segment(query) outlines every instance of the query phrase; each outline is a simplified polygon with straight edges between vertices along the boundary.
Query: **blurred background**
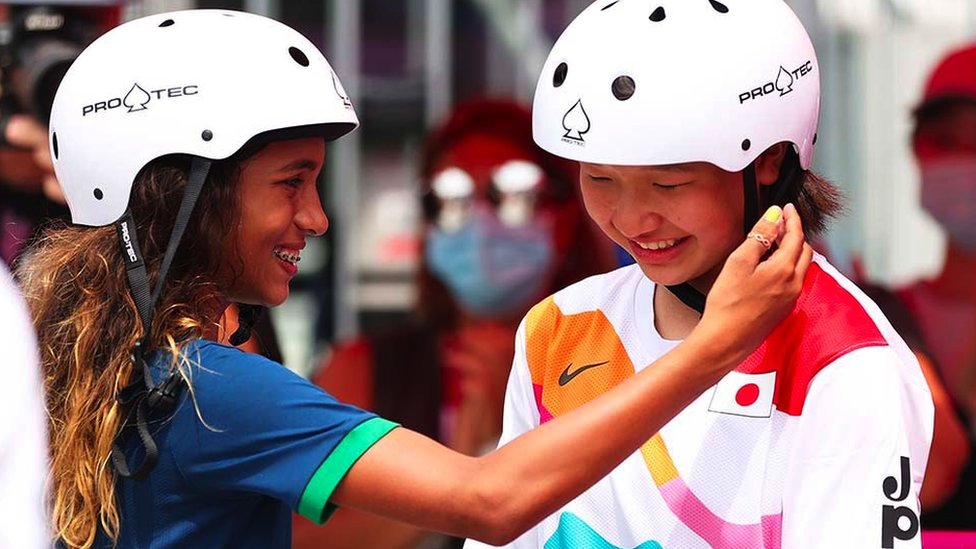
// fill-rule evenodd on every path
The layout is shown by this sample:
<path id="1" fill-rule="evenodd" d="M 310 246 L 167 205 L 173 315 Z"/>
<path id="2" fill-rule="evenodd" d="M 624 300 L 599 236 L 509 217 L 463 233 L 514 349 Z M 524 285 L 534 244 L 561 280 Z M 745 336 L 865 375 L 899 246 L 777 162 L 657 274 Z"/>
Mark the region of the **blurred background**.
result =
<path id="1" fill-rule="evenodd" d="M 423 136 L 460 102 L 481 97 L 508 97 L 528 104 L 543 60 L 557 34 L 589 3 L 585 0 L 185 0 L 146 0 L 134 2 L 51 2 L 44 5 L 82 11 L 93 20 L 88 34 L 117 21 L 173 9 L 204 7 L 243 10 L 275 17 L 299 29 L 322 48 L 344 82 L 363 124 L 357 133 L 332 145 L 321 192 L 332 224 L 327 237 L 311 241 L 287 304 L 272 312 L 286 365 L 307 375 L 333 342 L 401 321 L 417 300 L 414 277 L 419 262 L 421 217 L 417 165 Z M 824 244 L 837 264 L 850 273 L 854 265 L 862 265 L 864 276 L 891 288 L 933 275 L 941 265 L 945 237 L 919 206 L 917 169 L 910 152 L 911 110 L 919 99 L 927 71 L 944 51 L 970 38 L 976 26 L 976 0 L 793 0 L 789 2 L 811 32 L 819 54 L 824 90 L 816 169 L 843 187 L 850 201 L 847 216 L 834 224 Z M 27 8 L 25 4 L 1 4 L 5 22 L 0 33 L 5 67 L 12 64 L 25 28 L 16 16 Z M 12 93 L 6 70 L 4 98 Z M 87 40 L 83 31 L 66 42 Z"/>

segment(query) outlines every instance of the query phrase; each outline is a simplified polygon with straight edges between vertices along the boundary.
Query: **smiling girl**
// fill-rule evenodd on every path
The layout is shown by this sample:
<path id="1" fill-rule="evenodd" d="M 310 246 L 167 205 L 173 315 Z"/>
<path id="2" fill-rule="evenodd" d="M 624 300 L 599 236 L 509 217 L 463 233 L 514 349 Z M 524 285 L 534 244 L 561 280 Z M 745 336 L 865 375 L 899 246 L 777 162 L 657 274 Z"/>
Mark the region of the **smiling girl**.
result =
<path id="1" fill-rule="evenodd" d="M 580 163 L 580 188 L 587 211 L 604 233 L 632 255 L 636 264 L 577 283 L 538 304 L 524 319 L 507 392 L 502 442 L 573 413 L 654 366 L 645 366 L 690 339 L 707 320 L 704 303 L 722 289 L 719 272 L 744 235 L 770 247 L 771 243 L 750 228 L 768 206 L 796 202 L 785 211 L 802 218 L 809 234 L 816 234 L 839 208 L 837 190 L 810 171 L 819 113 L 819 69 L 810 38 L 783 0 L 688 0 L 655 3 L 603 0 L 593 3 L 572 22 L 553 47 L 537 86 L 533 110 L 533 138 L 546 151 Z M 873 302 L 818 255 L 807 274 L 797 307 L 756 351 L 658 431 L 608 476 L 510 545 L 519 548 L 625 547 L 754 548 L 919 547 L 919 493 L 932 435 L 933 403 L 916 359 Z"/>
<path id="2" fill-rule="evenodd" d="M 280 23 L 249 14 L 223 11 L 190 11 L 151 16 L 122 25 L 95 41 L 75 61 L 59 88 L 50 123 L 51 151 L 75 224 L 49 230 L 18 269 L 39 337 L 47 393 L 52 455 L 51 514 L 58 545 L 69 547 L 289 547 L 291 508 L 320 523 L 338 506 L 349 506 L 430 529 L 502 543 L 510 540 L 609 472 L 672 416 L 755 348 L 792 307 L 811 256 L 798 217 L 775 210 L 753 228 L 765 240 L 781 239 L 781 248 L 762 262 L 765 249 L 756 239 L 742 240 L 708 301 L 708 313 L 688 340 L 634 379 L 568 417 L 518 439 L 505 448 L 478 459 L 458 454 L 423 436 L 338 401 L 275 362 L 221 344 L 220 316 L 228 303 L 273 306 L 285 301 L 305 243 L 329 228 L 315 184 L 326 160 L 325 144 L 356 128 L 358 118 L 328 62 L 305 37 Z"/>

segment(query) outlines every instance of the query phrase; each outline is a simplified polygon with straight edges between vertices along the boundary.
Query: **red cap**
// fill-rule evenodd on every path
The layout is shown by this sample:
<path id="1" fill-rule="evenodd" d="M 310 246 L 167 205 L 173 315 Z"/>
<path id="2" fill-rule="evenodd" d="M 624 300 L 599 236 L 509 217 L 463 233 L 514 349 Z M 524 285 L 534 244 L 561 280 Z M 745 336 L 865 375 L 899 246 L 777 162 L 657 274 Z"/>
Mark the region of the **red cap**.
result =
<path id="1" fill-rule="evenodd" d="M 967 99 L 976 101 L 976 44 L 972 43 L 952 51 L 943 58 L 932 72 L 927 82 L 922 100 L 916 110 L 921 110 L 936 102 L 948 99 Z"/>

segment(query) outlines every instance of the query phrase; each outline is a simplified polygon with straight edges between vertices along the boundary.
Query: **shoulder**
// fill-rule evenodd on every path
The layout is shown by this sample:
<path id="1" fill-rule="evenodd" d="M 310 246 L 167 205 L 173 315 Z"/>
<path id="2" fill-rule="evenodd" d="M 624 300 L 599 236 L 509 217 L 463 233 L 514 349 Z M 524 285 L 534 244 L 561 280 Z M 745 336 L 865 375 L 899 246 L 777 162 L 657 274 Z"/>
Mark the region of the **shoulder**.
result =
<path id="1" fill-rule="evenodd" d="M 208 340 L 196 340 L 186 345 L 183 350 L 184 358 L 192 368 L 194 375 L 198 375 L 203 378 L 209 377 L 226 378 L 238 377 L 246 373 L 250 377 L 258 378 L 271 377 L 298 377 L 282 365 L 259 354 L 244 351 L 239 348 Z"/>
<path id="2" fill-rule="evenodd" d="M 813 456 L 828 456 L 837 450 L 850 448 L 853 442 L 857 447 L 874 451 L 889 450 L 892 455 L 909 455 L 920 472 L 924 469 L 932 438 L 934 405 L 924 379 L 916 380 L 907 375 L 901 357 L 890 347 L 863 347 L 841 356 L 824 369 L 810 382 L 800 423 L 805 433 L 816 434 L 816 446 L 806 449 Z"/>
<path id="3" fill-rule="evenodd" d="M 542 420 L 557 416 L 590 400 L 633 374 L 635 369 L 626 345 L 626 335 L 633 333 L 633 316 L 635 295 L 642 281 L 646 280 L 637 266 L 628 266 L 612 272 L 588 278 L 557 293 L 535 306 L 527 315 L 520 330 L 521 350 L 535 391 Z"/>
<path id="4" fill-rule="evenodd" d="M 575 283 L 553 294 L 530 309 L 523 322 L 527 336 L 534 333 L 551 333 L 556 331 L 562 318 L 594 316 L 586 313 L 599 313 L 595 316 L 606 316 L 610 308 L 618 303 L 629 303 L 640 282 L 644 279 L 643 274 L 636 265 L 629 265 L 610 272 L 592 276 Z"/>
<path id="5" fill-rule="evenodd" d="M 801 295 L 793 312 L 737 370 L 747 374 L 776 372 L 774 400 L 777 409 L 791 415 L 800 415 L 807 397 L 810 383 L 828 367 L 833 368 L 865 355 L 892 365 L 891 373 L 897 374 L 897 369 L 906 358 L 907 347 L 875 304 L 851 282 L 841 275 L 821 257 L 817 257 L 808 272 Z M 867 348 L 885 348 L 876 352 L 853 354 L 857 350 Z"/>
<path id="6" fill-rule="evenodd" d="M 552 300 L 569 314 L 579 311 L 598 309 L 605 305 L 610 297 L 617 294 L 626 288 L 634 288 L 645 278 L 637 265 L 631 264 L 609 272 L 591 276 L 573 284 L 553 294 Z"/>
<path id="7" fill-rule="evenodd" d="M 263 357 L 210 341 L 200 340 L 184 347 L 185 359 L 191 364 L 187 370 L 190 385 L 183 391 L 182 402 L 176 414 L 174 423 L 194 434 L 193 440 L 208 440 L 215 444 L 231 445 L 244 444 L 249 440 L 267 440 L 269 432 L 292 436 L 332 429 L 347 430 L 372 415 L 354 406 L 342 403 L 312 383 L 278 363 Z"/>
<path id="8" fill-rule="evenodd" d="M 233 417 L 245 417 L 255 414 L 263 414 L 265 407 L 281 407 L 297 403 L 314 403 L 322 400 L 335 401 L 326 392 L 281 364 L 259 355 L 242 351 L 236 348 L 207 340 L 198 340 L 185 345 L 181 359 L 185 361 L 190 388 L 188 392 L 193 404 L 205 414 Z"/>

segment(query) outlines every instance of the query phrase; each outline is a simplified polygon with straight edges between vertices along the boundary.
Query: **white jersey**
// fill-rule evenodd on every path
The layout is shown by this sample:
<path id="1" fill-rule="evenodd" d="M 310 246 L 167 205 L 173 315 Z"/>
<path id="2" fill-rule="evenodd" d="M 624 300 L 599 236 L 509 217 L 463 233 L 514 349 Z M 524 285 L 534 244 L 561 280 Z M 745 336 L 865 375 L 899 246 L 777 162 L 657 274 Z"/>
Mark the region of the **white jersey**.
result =
<path id="1" fill-rule="evenodd" d="M 918 498 L 932 435 L 934 405 L 915 357 L 873 303 L 818 255 L 811 267 L 795 310 L 746 361 L 692 403 L 606 477 L 508 546 L 520 549 L 796 548 L 920 548 Z M 634 265 L 572 285 L 532 308 L 518 330 L 513 368 L 508 386 L 501 444 L 598 396 L 658 359 L 679 342 L 664 340 L 655 329 L 653 306 L 654 284 Z M 469 540 L 466 549 L 485 546 Z"/>
<path id="2" fill-rule="evenodd" d="M 44 486 L 47 476 L 47 437 L 35 335 L 20 293 L 3 264 L 0 262 L 0 309 L 4 318 L 0 323 L 0 350 L 3 354 L 3 396 L 0 400 L 0 499 L 0 549 L 24 549 L 50 547 L 45 511 Z"/>

